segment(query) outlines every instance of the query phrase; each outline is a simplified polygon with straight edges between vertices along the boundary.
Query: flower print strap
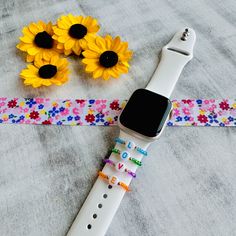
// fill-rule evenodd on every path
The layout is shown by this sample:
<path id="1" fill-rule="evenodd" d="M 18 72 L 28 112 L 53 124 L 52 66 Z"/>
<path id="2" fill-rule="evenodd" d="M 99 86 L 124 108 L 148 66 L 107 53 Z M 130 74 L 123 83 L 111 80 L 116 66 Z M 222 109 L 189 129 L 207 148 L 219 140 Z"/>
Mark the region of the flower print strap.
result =
<path id="1" fill-rule="evenodd" d="M 126 104 L 126 100 L 122 100 L 116 99 L 112 100 L 102 99 L 61 99 L 39 98 L 14 98 L 0 97 L 0 123 L 5 124 L 41 124 L 48 125 L 52 124 L 57 125 L 87 125 L 94 126 L 98 125 L 107 126 L 117 125 L 117 118 Z M 173 108 L 171 117 L 167 124 L 167 126 L 232 126 L 236 126 L 236 99 L 173 99 Z"/>

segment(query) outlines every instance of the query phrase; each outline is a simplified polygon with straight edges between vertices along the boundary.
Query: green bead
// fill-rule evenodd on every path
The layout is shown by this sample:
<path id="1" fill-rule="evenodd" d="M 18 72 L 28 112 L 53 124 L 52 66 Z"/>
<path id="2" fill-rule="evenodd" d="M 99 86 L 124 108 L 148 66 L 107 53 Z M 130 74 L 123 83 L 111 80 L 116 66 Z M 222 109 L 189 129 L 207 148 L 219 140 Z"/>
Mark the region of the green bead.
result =
<path id="1" fill-rule="evenodd" d="M 113 148 L 112 151 L 114 153 L 119 154 L 120 153 L 118 149 Z"/>
<path id="2" fill-rule="evenodd" d="M 133 158 L 131 158 L 131 161 L 139 166 L 142 166 L 142 162 L 137 160 Z"/>

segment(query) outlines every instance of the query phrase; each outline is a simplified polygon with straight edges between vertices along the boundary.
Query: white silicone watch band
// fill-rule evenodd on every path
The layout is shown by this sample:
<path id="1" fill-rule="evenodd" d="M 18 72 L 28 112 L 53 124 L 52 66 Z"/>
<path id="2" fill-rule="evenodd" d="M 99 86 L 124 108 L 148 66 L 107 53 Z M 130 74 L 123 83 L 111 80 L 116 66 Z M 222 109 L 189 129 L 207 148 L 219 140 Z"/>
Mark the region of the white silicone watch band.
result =
<path id="1" fill-rule="evenodd" d="M 125 190 L 119 186 L 114 185 L 110 190 L 108 187 L 109 183 L 100 178 L 98 178 L 88 196 L 75 220 L 68 233 L 67 236 L 104 236 L 116 212 L 125 193 Z M 110 176 L 117 176 L 119 180 L 129 185 L 132 179 L 131 176 L 124 172 L 121 173 L 116 171 L 108 164 L 106 164 L 102 171 Z M 132 141 L 139 147 L 145 150 L 148 148 L 149 143 L 145 141 L 132 136 L 120 130 L 120 138 L 127 140 Z M 131 156 L 141 161 L 143 157 L 143 155 L 135 150 L 128 150 Z M 127 160 L 125 163 L 128 169 L 136 173 L 138 166 L 131 162 Z M 111 154 L 110 159 L 116 162 L 120 160 L 119 154 Z M 125 146 L 121 144 L 116 144 L 115 148 L 121 150 L 125 150 Z M 93 217 L 96 215 L 95 220 Z"/>
<path id="2" fill-rule="evenodd" d="M 182 35 L 186 28 L 184 28 L 177 32 L 172 39 L 162 50 L 161 60 L 149 83 L 146 88 L 147 89 L 164 96 L 169 98 L 174 88 L 184 66 L 192 59 L 193 55 L 193 48 L 195 43 L 196 37 L 194 30 L 188 27 L 188 35 L 186 40 L 182 40 Z"/>
<path id="3" fill-rule="evenodd" d="M 104 236 L 116 212 L 126 191 L 119 186 L 115 186 L 111 189 L 107 189 L 109 184 L 102 179 L 98 178 L 88 196 L 67 235 L 68 236 Z M 162 57 L 157 69 L 154 74 L 146 89 L 162 95 L 169 98 L 172 92 L 180 74 L 183 68 L 193 55 L 193 48 L 196 38 L 195 33 L 192 29 L 188 28 L 188 32 L 189 34 L 186 41 L 181 39 L 182 35 L 185 29 L 178 31 L 172 39 L 162 50 Z M 132 179 L 133 178 L 126 173 L 120 173 L 116 171 L 110 165 L 106 164 L 102 171 L 109 176 L 112 175 L 117 176 L 119 180 L 129 185 Z M 149 147 L 150 142 L 127 133 L 121 130 L 120 133 L 120 138 L 125 140 L 132 141 L 138 146 L 145 150 Z M 130 152 L 131 156 L 142 161 L 143 155 L 134 150 Z M 132 163 L 126 162 L 127 166 L 131 171 L 136 172 L 138 167 Z M 110 159 L 114 161 L 118 161 L 120 157 L 116 157 L 116 154 L 111 154 Z M 118 144 L 115 147 L 119 149 L 125 149 L 122 145 Z M 105 199 L 104 196 L 108 196 Z M 94 217 L 96 213 L 96 219 Z"/>

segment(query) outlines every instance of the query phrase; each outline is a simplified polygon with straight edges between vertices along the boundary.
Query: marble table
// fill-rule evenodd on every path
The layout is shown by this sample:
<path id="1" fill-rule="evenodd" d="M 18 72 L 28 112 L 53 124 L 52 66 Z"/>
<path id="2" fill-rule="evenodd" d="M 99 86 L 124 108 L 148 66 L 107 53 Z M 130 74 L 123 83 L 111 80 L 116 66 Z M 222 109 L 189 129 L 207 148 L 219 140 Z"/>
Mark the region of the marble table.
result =
<path id="1" fill-rule="evenodd" d="M 0 75 L 0 96 L 18 97 L 87 98 L 128 98 L 135 89 L 146 86 L 158 63 L 160 50 L 178 29 L 187 26 L 194 28 L 197 34 L 197 41 L 194 58 L 184 70 L 173 94 L 172 98 L 235 98 L 236 93 L 236 2 L 232 0 L 194 0 L 190 1 L 182 0 L 126 0 L 108 1 L 44 0 L 40 1 L 32 0 L 0 0 Z M 126 195 L 108 231 L 107 236 L 127 236 L 131 235 L 144 236 L 236 236 L 236 128 L 188 128 L 167 128 L 161 139 L 149 148 L 150 155 L 143 168 L 138 171 L 138 178 L 132 184 L 133 192 Z M 96 178 L 98 170 L 102 167 L 101 160 L 113 146 L 119 130 L 115 127 L 71 127 L 20 125 L 0 125 L 0 236 L 64 236 L 82 205 Z M 55 21 L 60 15 L 69 13 L 91 15 L 98 19 L 102 27 L 101 34 L 119 35 L 130 43 L 130 48 L 135 51 L 129 75 L 122 76 L 119 80 L 101 81 L 94 81 L 83 74 L 79 59 L 71 58 L 71 71 L 70 82 L 61 87 L 55 87 L 35 89 L 24 86 L 18 76 L 21 69 L 25 67 L 24 57 L 15 47 L 24 25 L 40 19 Z"/>

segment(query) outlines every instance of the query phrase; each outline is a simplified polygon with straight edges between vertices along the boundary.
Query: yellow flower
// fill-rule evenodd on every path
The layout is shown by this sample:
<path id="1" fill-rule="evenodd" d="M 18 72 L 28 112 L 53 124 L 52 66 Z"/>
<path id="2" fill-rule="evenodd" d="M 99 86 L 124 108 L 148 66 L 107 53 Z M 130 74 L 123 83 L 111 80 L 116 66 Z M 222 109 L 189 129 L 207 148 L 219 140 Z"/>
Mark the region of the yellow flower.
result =
<path id="1" fill-rule="evenodd" d="M 88 42 L 88 49 L 82 53 L 85 58 L 82 61 L 86 66 L 85 72 L 92 72 L 94 79 L 101 77 L 107 81 L 110 77 L 118 78 L 122 73 L 127 73 L 129 66 L 128 62 L 132 56 L 132 52 L 128 48 L 128 42 L 121 42 L 119 35 L 113 39 L 110 35 L 105 36 L 104 38 L 100 37 L 96 37 L 95 42 Z"/>
<path id="2" fill-rule="evenodd" d="M 223 117 L 222 120 L 223 123 L 227 121 L 227 118 Z"/>
<path id="3" fill-rule="evenodd" d="M 235 110 L 236 108 L 236 103 L 233 103 L 232 106 Z"/>
<path id="4" fill-rule="evenodd" d="M 23 31 L 23 35 L 24 36 L 20 37 L 20 42 L 16 47 L 22 51 L 27 52 L 27 56 L 26 60 L 27 62 L 31 62 L 35 60 L 41 60 L 39 59 L 49 60 L 52 56 L 56 55 L 61 52 L 57 47 L 57 43 L 52 37 L 53 33 L 52 24 L 51 22 L 47 23 L 47 24 L 42 21 L 38 21 L 37 23 L 32 22 L 27 26 L 23 28 L 22 33 Z"/>
<path id="5" fill-rule="evenodd" d="M 68 81 L 68 72 L 69 74 L 68 65 L 68 61 L 64 58 L 62 59 L 57 55 L 52 57 L 49 61 L 41 60 L 36 60 L 34 61 L 34 65 L 29 64 L 26 69 L 23 69 L 20 75 L 21 78 L 24 79 L 24 84 L 27 85 L 32 85 L 34 88 L 42 86 L 42 85 L 49 86 L 53 84 L 57 85 L 61 85 Z"/>
<path id="6" fill-rule="evenodd" d="M 207 112 L 205 110 L 200 109 L 199 114 L 203 115 Z"/>
<path id="7" fill-rule="evenodd" d="M 180 107 L 180 106 L 179 102 L 173 102 L 173 108 L 177 108 Z"/>
<path id="8" fill-rule="evenodd" d="M 22 107 L 25 105 L 25 102 L 20 102 L 19 106 Z"/>
<path id="9" fill-rule="evenodd" d="M 81 16 L 74 16 L 70 14 L 66 16 L 63 16 L 57 20 L 57 24 L 53 28 L 54 32 L 53 39 L 55 39 L 58 43 L 57 48 L 60 49 L 64 50 L 65 55 L 70 55 L 73 51 L 76 55 L 80 55 L 82 50 L 83 50 L 87 48 L 87 43 L 90 41 L 94 41 L 96 32 L 99 30 L 99 26 L 96 19 L 95 19 L 90 16 L 85 17 Z"/>
<path id="10" fill-rule="evenodd" d="M 43 115 L 46 114 L 46 110 L 41 110 L 39 113 Z"/>

